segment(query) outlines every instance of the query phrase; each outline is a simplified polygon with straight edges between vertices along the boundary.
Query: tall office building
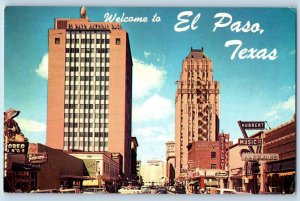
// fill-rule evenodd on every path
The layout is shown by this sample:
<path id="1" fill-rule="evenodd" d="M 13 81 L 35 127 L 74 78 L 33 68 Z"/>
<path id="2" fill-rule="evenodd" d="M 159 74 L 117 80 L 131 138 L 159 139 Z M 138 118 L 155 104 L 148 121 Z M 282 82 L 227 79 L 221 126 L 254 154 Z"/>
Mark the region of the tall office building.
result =
<path id="1" fill-rule="evenodd" d="M 80 18 L 72 19 L 68 18 L 64 19 L 55 19 L 54 29 L 49 29 L 49 49 L 48 94 L 47 135 L 46 145 L 57 149 L 68 150 L 74 149 L 89 152 L 96 152 L 103 151 L 116 152 L 122 154 L 124 162 L 123 165 L 123 170 L 126 175 L 130 174 L 131 169 L 130 165 L 131 145 L 131 114 L 132 108 L 131 104 L 132 94 L 132 60 L 129 40 L 127 31 L 122 29 L 120 23 L 114 22 L 90 22 L 86 15 L 86 10 L 83 6 L 80 12 Z"/>
<path id="2" fill-rule="evenodd" d="M 175 120 L 175 145 L 176 167 L 176 177 L 180 176 L 180 174 L 186 174 L 187 170 L 187 166 L 188 152 L 187 145 L 195 141 L 218 141 L 219 123 L 219 82 L 213 80 L 213 73 L 212 62 L 204 53 L 204 49 L 191 49 L 189 55 L 184 60 L 182 64 L 182 70 L 180 79 L 177 83 Z"/>

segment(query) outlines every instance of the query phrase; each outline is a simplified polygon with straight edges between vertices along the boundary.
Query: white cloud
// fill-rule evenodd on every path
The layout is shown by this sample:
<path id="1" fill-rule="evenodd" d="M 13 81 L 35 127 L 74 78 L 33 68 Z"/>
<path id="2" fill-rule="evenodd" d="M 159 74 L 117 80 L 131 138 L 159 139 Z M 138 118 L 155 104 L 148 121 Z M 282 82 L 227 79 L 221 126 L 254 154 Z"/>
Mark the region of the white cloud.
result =
<path id="1" fill-rule="evenodd" d="M 17 118 L 16 121 L 18 124 L 22 132 L 26 135 L 24 132 L 24 131 L 31 132 L 42 132 L 46 131 L 46 124 L 31 120 L 21 118 Z"/>
<path id="2" fill-rule="evenodd" d="M 270 111 L 265 113 L 266 118 L 267 117 L 270 117 L 277 114 L 277 111 L 273 110 Z"/>
<path id="3" fill-rule="evenodd" d="M 293 86 L 285 86 L 280 88 L 280 90 L 287 92 L 291 91 L 292 89 L 295 90 L 295 85 Z"/>
<path id="4" fill-rule="evenodd" d="M 171 100 L 168 99 L 158 95 L 156 94 L 150 97 L 141 104 L 140 105 L 138 104 L 133 107 L 133 121 L 138 122 L 142 121 L 159 120 L 165 119 L 169 117 L 174 111 L 174 107 L 171 101 Z"/>
<path id="5" fill-rule="evenodd" d="M 151 52 L 144 51 L 144 57 L 147 58 L 148 58 L 149 55 L 150 57 Z"/>
<path id="6" fill-rule="evenodd" d="M 38 68 L 35 71 L 39 76 L 43 78 L 48 79 L 48 53 L 46 53 L 43 57 L 40 63 Z"/>
<path id="7" fill-rule="evenodd" d="M 138 128 L 134 130 L 134 136 L 149 137 L 150 137 L 154 136 L 159 135 L 164 132 L 164 129 L 162 127 L 158 126 L 149 126 L 151 127 Z"/>
<path id="8" fill-rule="evenodd" d="M 296 51 L 297 50 L 293 50 L 289 52 L 289 55 L 295 55 Z"/>
<path id="9" fill-rule="evenodd" d="M 280 113 L 288 111 L 295 112 L 295 96 L 293 95 L 287 100 L 279 103 L 273 106 L 272 106 L 271 110 L 265 113 L 265 116 L 268 117 L 269 121 L 274 121 L 278 119 L 280 119 Z"/>
<path id="10" fill-rule="evenodd" d="M 292 96 L 286 101 L 279 103 L 273 107 L 273 109 L 278 110 L 286 110 L 295 111 L 295 97 L 294 95 Z"/>
<path id="11" fill-rule="evenodd" d="M 165 76 L 166 72 L 161 68 L 155 66 L 151 64 L 147 64 L 143 62 L 136 59 L 133 59 L 133 98 L 140 98 L 144 96 L 149 94 L 151 91 L 160 89 L 164 83 L 165 79 Z"/>
<path id="12" fill-rule="evenodd" d="M 162 134 L 160 135 L 159 135 L 153 138 L 151 138 L 151 141 L 161 142 L 165 142 L 175 140 L 171 138 L 173 137 L 166 135 Z"/>

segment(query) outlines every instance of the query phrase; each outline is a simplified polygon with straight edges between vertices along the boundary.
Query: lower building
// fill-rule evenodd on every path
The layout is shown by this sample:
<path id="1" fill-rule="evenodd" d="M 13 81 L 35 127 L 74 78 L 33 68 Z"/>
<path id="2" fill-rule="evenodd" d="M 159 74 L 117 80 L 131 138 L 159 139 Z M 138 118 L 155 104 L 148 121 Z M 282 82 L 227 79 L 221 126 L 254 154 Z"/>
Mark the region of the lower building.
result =
<path id="1" fill-rule="evenodd" d="M 188 145 L 188 174 L 187 178 L 179 178 L 178 182 L 182 182 L 187 183 L 187 188 L 189 191 L 189 185 L 197 183 L 200 188 L 208 189 L 207 190 L 211 187 L 222 187 L 227 186 L 227 182 L 228 176 L 227 172 L 221 168 L 221 150 L 219 141 L 194 141 Z"/>
<path id="2" fill-rule="evenodd" d="M 295 192 L 296 172 L 296 119 L 295 115 L 291 121 L 269 131 L 264 134 L 264 138 L 263 153 L 270 154 L 274 153 L 279 155 L 279 161 L 270 161 L 265 163 L 264 172 L 266 178 L 265 181 L 265 191 L 272 192 L 278 192 L 287 194 L 291 194 Z"/>
<path id="3" fill-rule="evenodd" d="M 168 186 L 173 186 L 175 182 L 175 167 L 176 163 L 175 156 L 175 142 L 173 141 L 169 141 L 167 142 L 166 143 L 166 175 L 165 179 L 167 187 Z"/>
<path id="4" fill-rule="evenodd" d="M 5 192 L 12 192 L 16 189 L 20 189 L 23 192 L 28 192 L 39 189 L 41 190 L 46 189 L 58 189 L 62 186 L 66 188 L 82 188 L 83 180 L 88 180 L 90 178 L 83 161 L 60 150 L 54 149 L 41 144 L 30 143 L 28 149 L 28 154 L 8 155 L 7 160 L 7 176 L 5 182 L 6 189 Z"/>
<path id="5" fill-rule="evenodd" d="M 136 137 L 131 137 L 131 178 L 133 182 L 136 182 L 138 180 L 137 177 L 138 176 L 137 173 L 137 154 L 138 142 Z"/>
<path id="6" fill-rule="evenodd" d="M 278 154 L 280 160 L 269 160 L 247 161 L 242 161 L 242 154 L 249 151 L 248 146 L 240 145 L 237 143 L 231 146 L 229 152 L 230 157 L 229 160 L 229 174 L 230 178 L 229 183 L 229 187 L 239 191 L 255 193 L 276 193 L 291 194 L 295 192 L 296 170 L 296 118 L 294 117 L 291 121 L 267 131 L 261 131 L 249 137 L 262 139 L 262 146 L 253 146 L 255 153 L 267 155 Z"/>
<path id="7" fill-rule="evenodd" d="M 117 188 L 118 189 L 121 176 L 119 171 L 120 169 L 118 161 L 113 159 L 114 155 L 108 152 L 79 152 L 73 151 L 75 152 L 69 152 L 70 155 L 82 160 L 84 163 L 91 178 L 92 179 L 83 181 L 83 187 L 106 187 L 106 189 L 112 192 L 115 192 Z"/>
<path id="8" fill-rule="evenodd" d="M 159 160 L 148 160 L 146 164 L 142 164 L 141 167 L 141 175 L 143 179 L 143 184 L 147 186 L 156 185 L 164 185 L 165 181 L 165 165 L 163 161 Z"/>

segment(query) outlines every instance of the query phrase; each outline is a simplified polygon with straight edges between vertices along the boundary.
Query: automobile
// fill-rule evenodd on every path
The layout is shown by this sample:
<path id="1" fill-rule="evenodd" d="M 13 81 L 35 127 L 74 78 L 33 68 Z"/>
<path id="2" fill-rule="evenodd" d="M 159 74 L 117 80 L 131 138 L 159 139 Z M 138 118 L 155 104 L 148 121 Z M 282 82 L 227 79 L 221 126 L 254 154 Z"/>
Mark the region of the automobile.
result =
<path id="1" fill-rule="evenodd" d="M 170 186 L 168 189 L 169 192 L 174 193 L 176 192 L 176 190 L 174 186 Z"/>
<path id="2" fill-rule="evenodd" d="M 141 193 L 146 194 L 150 194 L 151 192 L 150 187 L 148 186 L 142 186 L 140 190 L 141 190 Z"/>
<path id="3" fill-rule="evenodd" d="M 38 189 L 39 190 L 34 190 L 29 193 L 59 193 L 61 192 L 57 189 L 46 189 L 42 190 Z"/>
<path id="4" fill-rule="evenodd" d="M 214 189 L 216 190 L 216 194 L 236 194 L 236 190 L 233 189 L 219 188 Z"/>
<path id="5" fill-rule="evenodd" d="M 167 189 L 165 187 L 161 186 L 159 187 L 157 187 L 157 194 L 167 194 Z"/>
<path id="6" fill-rule="evenodd" d="M 215 192 L 217 188 L 218 187 L 206 187 L 206 193 L 209 194 L 217 194 Z"/>
<path id="7" fill-rule="evenodd" d="M 62 193 L 81 193 L 80 190 L 81 189 L 73 188 L 71 189 L 63 189 L 59 191 Z"/>
<path id="8" fill-rule="evenodd" d="M 83 194 L 104 194 L 108 193 L 105 188 L 87 188 L 83 190 Z"/>
<path id="9" fill-rule="evenodd" d="M 183 186 L 176 186 L 175 189 L 175 193 L 178 194 L 186 194 L 185 187 Z"/>
<path id="10" fill-rule="evenodd" d="M 142 193 L 142 191 L 136 188 L 132 188 L 124 187 L 120 189 L 119 188 L 118 193 L 123 194 L 138 194 Z"/>

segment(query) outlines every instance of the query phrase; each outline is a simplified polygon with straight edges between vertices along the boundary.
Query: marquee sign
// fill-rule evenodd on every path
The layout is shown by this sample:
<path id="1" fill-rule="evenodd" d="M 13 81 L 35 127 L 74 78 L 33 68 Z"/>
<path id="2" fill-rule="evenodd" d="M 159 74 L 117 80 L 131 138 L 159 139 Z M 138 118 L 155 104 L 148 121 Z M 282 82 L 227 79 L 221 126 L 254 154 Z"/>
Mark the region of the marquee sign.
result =
<path id="1" fill-rule="evenodd" d="M 29 163 L 34 164 L 39 164 L 46 163 L 48 161 L 48 157 L 47 153 L 32 153 L 28 154 L 28 159 Z"/>
<path id="2" fill-rule="evenodd" d="M 274 161 L 279 160 L 279 154 L 260 154 L 248 153 L 244 153 L 242 156 L 242 161 L 258 161 L 262 160 L 267 161 Z"/>
<path id="3" fill-rule="evenodd" d="M 28 144 L 30 143 L 26 142 L 10 142 L 6 144 L 6 152 L 10 154 L 27 154 L 28 148 Z"/>
<path id="4" fill-rule="evenodd" d="M 239 138 L 238 140 L 238 144 L 241 146 L 262 146 L 262 139 L 260 138 Z"/>
<path id="5" fill-rule="evenodd" d="M 222 179 L 227 178 L 228 178 L 228 173 L 225 171 L 220 171 L 215 173 L 215 178 L 221 179 L 224 178 Z"/>
<path id="6" fill-rule="evenodd" d="M 229 134 L 219 134 L 219 145 L 220 149 L 219 147 L 220 161 L 220 165 L 221 169 L 225 170 L 227 166 L 228 168 L 229 162 L 229 155 L 228 151 L 229 143 Z"/>

